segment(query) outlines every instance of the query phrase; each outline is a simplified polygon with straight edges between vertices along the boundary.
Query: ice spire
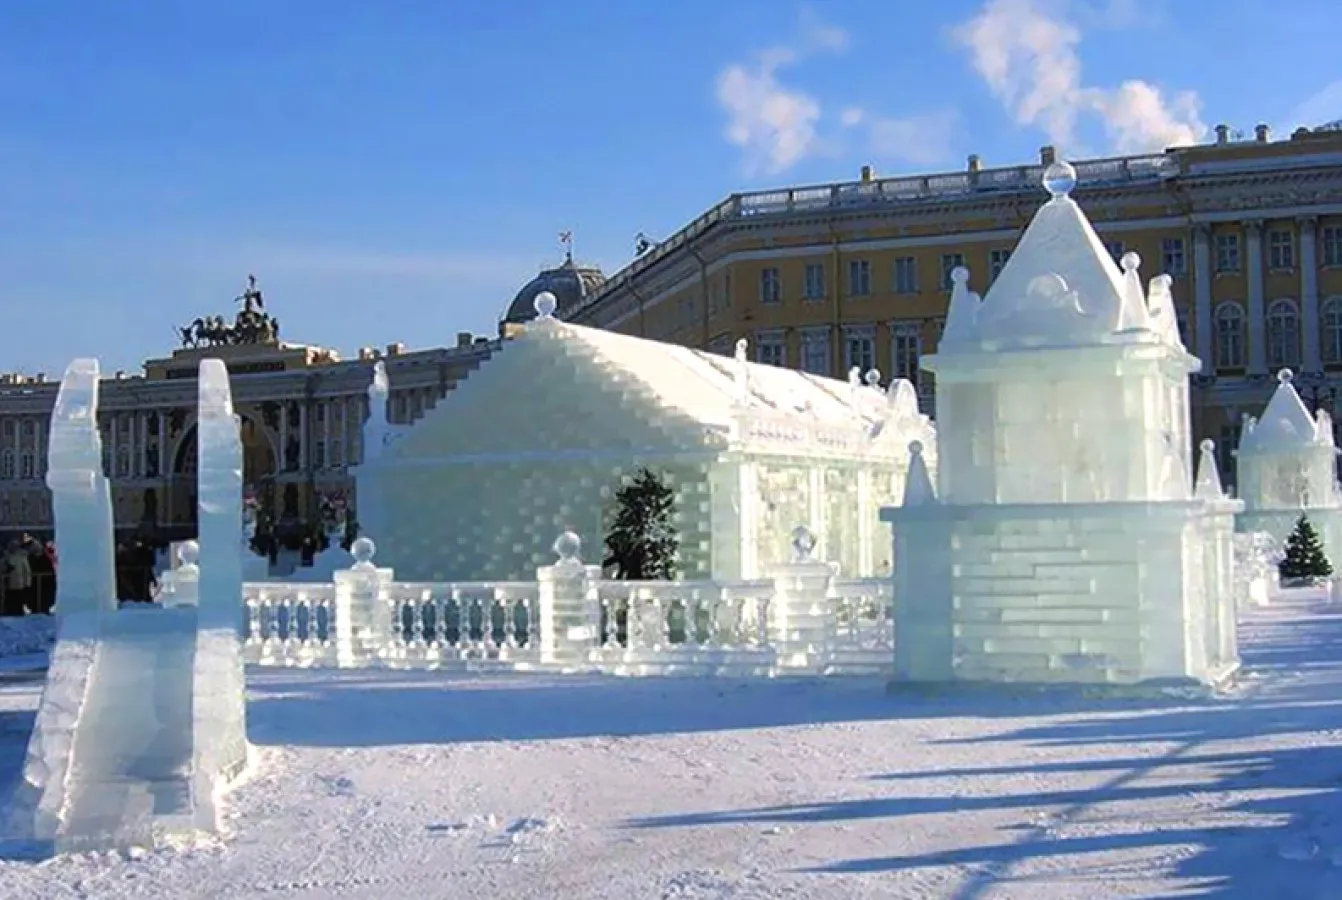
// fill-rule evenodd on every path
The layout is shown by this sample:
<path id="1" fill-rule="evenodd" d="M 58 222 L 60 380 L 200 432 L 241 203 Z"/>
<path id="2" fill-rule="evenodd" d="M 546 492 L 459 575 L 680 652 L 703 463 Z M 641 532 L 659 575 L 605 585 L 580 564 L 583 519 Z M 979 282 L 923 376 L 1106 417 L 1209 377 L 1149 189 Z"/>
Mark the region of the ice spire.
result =
<path id="1" fill-rule="evenodd" d="M 367 393 L 369 408 L 369 414 L 364 427 L 364 461 L 369 462 L 380 456 L 390 430 L 387 412 L 389 392 L 389 382 L 384 361 L 378 360 L 374 365 L 372 378 Z"/>
<path id="2" fill-rule="evenodd" d="M 1165 343 L 1183 349 L 1184 345 L 1179 329 L 1177 316 L 1171 291 L 1172 279 L 1169 275 L 1163 274 L 1152 278 L 1149 284 L 1149 307 L 1151 318 L 1151 326 Z"/>
<path id="3" fill-rule="evenodd" d="M 981 304 L 981 296 L 968 289 L 969 270 L 962 266 L 957 266 L 951 272 L 952 288 L 945 325 L 940 343 L 944 345 L 971 341 L 976 337 L 979 308 Z"/>
<path id="4" fill-rule="evenodd" d="M 931 505 L 937 502 L 935 490 L 923 454 L 923 444 L 916 440 L 909 443 L 910 461 L 903 500 L 903 506 Z"/>
<path id="5" fill-rule="evenodd" d="M 1122 256 L 1120 264 L 1123 271 L 1122 294 L 1122 305 L 1120 311 L 1118 331 L 1149 330 L 1152 325 L 1139 273 L 1141 262 L 1140 256 L 1134 252 L 1127 252 Z"/>
<path id="6" fill-rule="evenodd" d="M 1194 492 L 1195 498 L 1205 500 L 1226 500 L 1214 454 L 1215 444 L 1211 439 L 1204 439 L 1200 445 L 1200 456 Z"/>

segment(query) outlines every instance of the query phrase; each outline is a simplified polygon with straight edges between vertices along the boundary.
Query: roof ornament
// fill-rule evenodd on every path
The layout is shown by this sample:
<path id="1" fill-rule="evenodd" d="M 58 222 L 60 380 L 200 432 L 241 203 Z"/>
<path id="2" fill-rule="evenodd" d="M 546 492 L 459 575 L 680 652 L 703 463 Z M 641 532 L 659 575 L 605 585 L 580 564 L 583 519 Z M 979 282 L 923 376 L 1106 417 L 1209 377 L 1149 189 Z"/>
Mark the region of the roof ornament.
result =
<path id="1" fill-rule="evenodd" d="M 1069 198 L 1077 183 L 1077 174 L 1075 168 L 1069 163 L 1065 161 L 1057 161 L 1048 166 L 1042 177 L 1042 183 L 1054 201 Z"/>
<path id="2" fill-rule="evenodd" d="M 734 350 L 735 374 L 735 384 L 738 397 L 738 402 L 744 405 L 748 399 L 749 391 L 748 342 L 744 337 L 736 341 Z"/>
<path id="3" fill-rule="evenodd" d="M 548 291 L 543 291 L 537 294 L 533 302 L 537 322 L 555 322 L 555 312 L 557 308 L 557 300 L 554 294 Z"/>

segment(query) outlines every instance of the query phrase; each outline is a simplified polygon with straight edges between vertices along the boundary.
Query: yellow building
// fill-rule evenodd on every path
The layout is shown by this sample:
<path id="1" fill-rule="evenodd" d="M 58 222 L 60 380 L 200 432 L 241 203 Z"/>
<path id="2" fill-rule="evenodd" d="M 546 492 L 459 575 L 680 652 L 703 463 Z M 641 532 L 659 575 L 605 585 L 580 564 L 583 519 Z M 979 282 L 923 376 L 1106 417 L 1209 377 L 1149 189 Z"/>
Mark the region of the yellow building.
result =
<path id="1" fill-rule="evenodd" d="M 455 346 L 411 352 L 398 343 L 379 350 L 364 348 L 355 360 L 344 361 L 330 349 L 279 340 L 278 323 L 265 310 L 265 300 L 253 281 L 238 299 L 244 306 L 231 323 L 220 316 L 204 316 L 182 330 L 183 346 L 166 357 L 145 361 L 143 374 L 115 373 L 101 383 L 99 413 L 105 469 L 112 481 L 114 514 L 119 532 L 138 532 L 158 542 L 195 535 L 195 417 L 198 361 L 207 355 L 224 359 L 232 375 L 233 402 L 241 419 L 244 448 L 244 483 L 283 542 L 293 544 L 318 523 L 323 503 L 346 504 L 357 519 L 357 502 L 346 466 L 360 461 L 362 424 L 367 414 L 367 391 L 376 359 L 385 359 L 390 383 L 390 419 L 400 423 L 413 422 L 498 347 L 498 340 L 459 333 Z M 44 483 L 50 416 L 59 386 L 58 377 L 0 375 L 0 536 L 12 537 L 23 531 L 45 536 L 52 531 L 50 494 Z"/>
<path id="2" fill-rule="evenodd" d="M 935 349 L 949 298 L 950 272 L 960 264 L 970 268 L 972 290 L 985 291 L 1045 196 L 1039 178 L 1055 152 L 1045 146 L 1037 164 L 987 169 L 975 155 L 960 172 L 883 179 L 865 166 L 858 181 L 733 195 L 637 259 L 559 314 L 567 320 L 726 353 L 745 336 L 756 360 L 839 376 L 854 367 L 912 379 L 929 408 L 935 395 L 930 376 L 918 372 L 918 359 Z M 1259 413 L 1275 383 L 1270 374 L 1284 365 L 1296 369 L 1306 400 L 1328 406 L 1342 377 L 1342 129 L 1301 130 L 1277 142 L 1262 125 L 1246 140 L 1218 126 L 1214 143 L 1157 154 L 1076 162 L 1080 185 L 1074 194 L 1117 259 L 1130 250 L 1141 256 L 1143 276 L 1170 274 L 1185 343 L 1205 363 L 1194 389 L 1194 434 L 1216 439 L 1226 478 L 1242 415 Z"/>

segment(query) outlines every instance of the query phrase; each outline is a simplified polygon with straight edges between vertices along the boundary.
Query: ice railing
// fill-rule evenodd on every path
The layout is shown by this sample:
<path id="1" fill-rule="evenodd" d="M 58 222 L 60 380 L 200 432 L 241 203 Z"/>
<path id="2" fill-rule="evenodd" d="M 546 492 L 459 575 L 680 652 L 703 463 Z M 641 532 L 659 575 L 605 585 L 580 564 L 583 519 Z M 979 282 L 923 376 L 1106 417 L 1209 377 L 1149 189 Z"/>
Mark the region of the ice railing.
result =
<path id="1" fill-rule="evenodd" d="M 781 672 L 877 674 L 890 672 L 893 659 L 893 582 L 892 578 L 839 579 L 837 567 L 797 552 L 794 533 L 794 560 L 768 578 L 744 581 L 623 581 L 593 577 L 578 586 L 587 599 L 584 623 L 557 636 L 576 650 L 577 668 L 627 675 L 675 673 L 769 675 Z M 554 567 L 540 569 L 534 582 L 404 582 L 388 570 L 371 568 L 371 541 L 354 549 L 378 576 L 363 597 L 342 596 L 341 572 L 334 583 L 265 582 L 244 584 L 245 611 L 244 652 L 249 662 L 266 665 L 530 670 L 549 666 L 543 655 L 542 584 Z M 799 630 L 778 628 L 778 610 L 786 608 L 788 621 L 805 623 Z"/>

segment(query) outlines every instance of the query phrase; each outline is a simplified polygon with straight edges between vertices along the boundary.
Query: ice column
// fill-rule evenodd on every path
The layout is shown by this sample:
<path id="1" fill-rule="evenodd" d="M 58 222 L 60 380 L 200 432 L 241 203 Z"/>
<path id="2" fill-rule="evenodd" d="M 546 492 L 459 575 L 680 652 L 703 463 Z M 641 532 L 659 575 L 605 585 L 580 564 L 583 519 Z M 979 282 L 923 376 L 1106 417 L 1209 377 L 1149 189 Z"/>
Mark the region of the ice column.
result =
<path id="1" fill-rule="evenodd" d="M 61 554 L 61 570 L 55 607 L 62 615 L 116 609 L 116 597 L 112 538 L 113 528 L 110 486 L 102 468 L 101 440 L 97 424 L 100 373 L 97 359 L 84 358 L 71 361 L 63 378 L 52 415 L 50 435 L 47 484 L 52 492 L 53 515 Z"/>
<path id="2" fill-rule="evenodd" d="M 205 359 L 200 362 L 198 404 L 198 455 L 199 583 L 198 593 L 197 648 L 194 663 L 193 727 L 198 797 L 211 797 L 216 788 L 239 770 L 246 761 L 244 675 L 239 636 L 243 625 L 243 550 L 236 536 L 242 513 L 242 449 L 239 422 L 233 411 L 228 371 L 220 359 Z"/>

